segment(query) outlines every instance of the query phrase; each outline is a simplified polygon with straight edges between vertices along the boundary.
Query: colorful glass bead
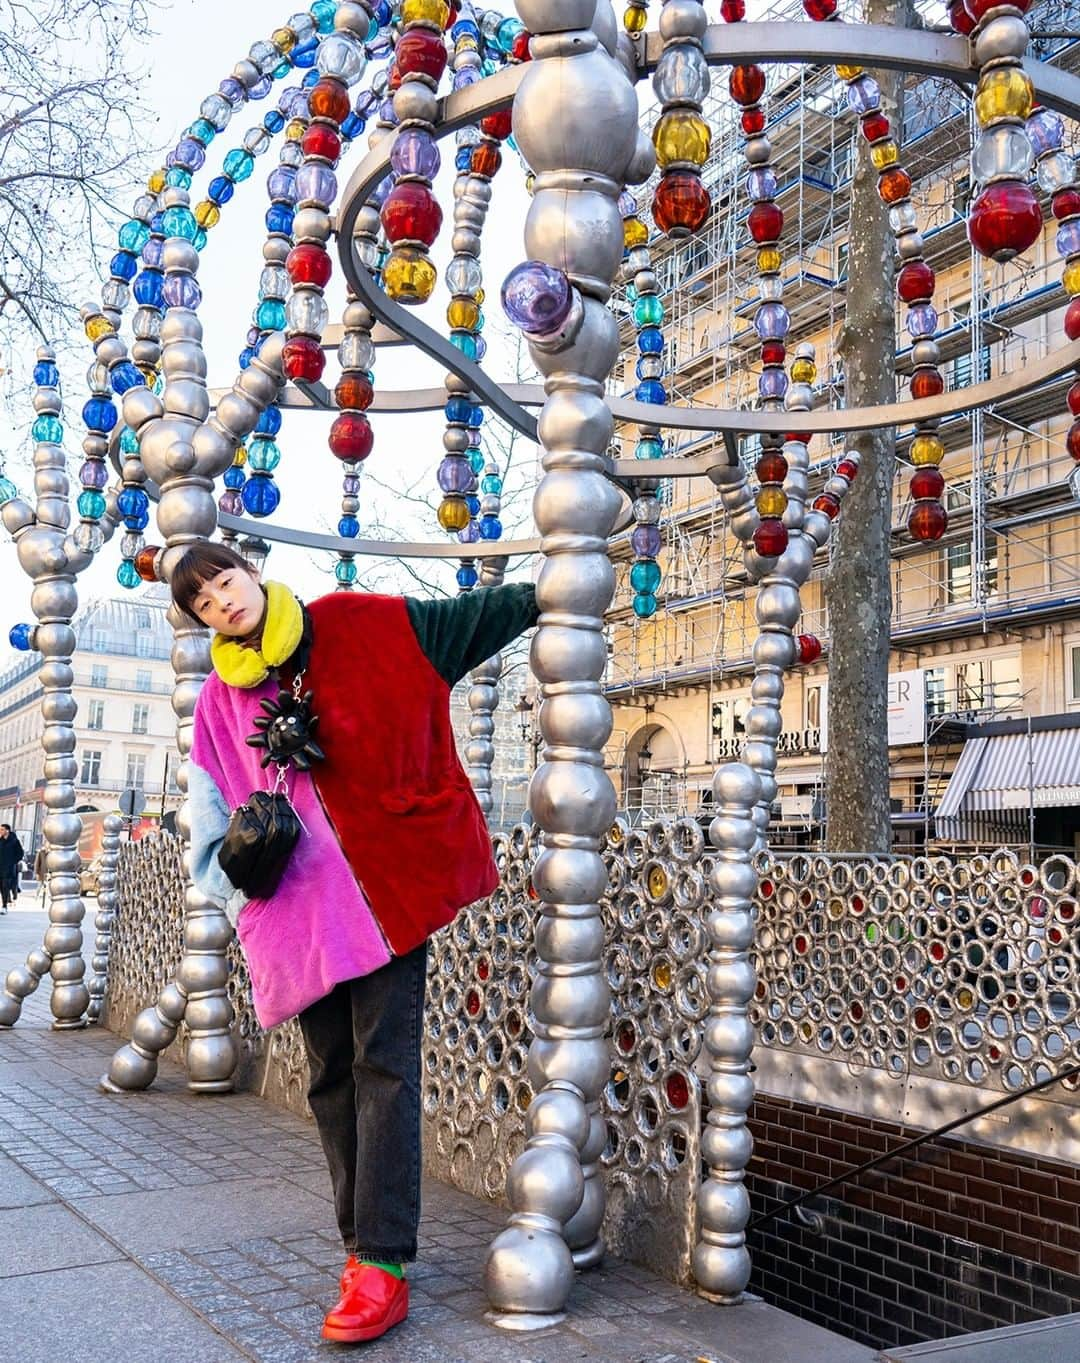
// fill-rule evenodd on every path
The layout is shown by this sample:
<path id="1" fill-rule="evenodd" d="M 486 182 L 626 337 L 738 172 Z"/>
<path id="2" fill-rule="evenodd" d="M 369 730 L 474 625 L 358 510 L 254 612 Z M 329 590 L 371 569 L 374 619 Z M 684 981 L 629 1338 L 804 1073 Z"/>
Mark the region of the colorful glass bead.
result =
<path id="1" fill-rule="evenodd" d="M 391 151 L 391 166 L 397 175 L 417 175 L 432 181 L 440 169 L 440 155 L 437 143 L 428 131 L 414 127 L 403 130 L 398 136 Z"/>
<path id="2" fill-rule="evenodd" d="M 328 284 L 332 274 L 332 263 L 328 254 L 322 246 L 312 243 L 303 243 L 292 248 L 286 259 L 286 267 L 293 284 L 310 284 L 323 289 Z"/>
<path id="3" fill-rule="evenodd" d="M 813 509 L 824 514 L 831 520 L 836 518 L 840 510 L 840 503 L 833 495 L 822 493 L 813 502 Z"/>
<path id="4" fill-rule="evenodd" d="M 945 453 L 943 443 L 937 436 L 921 432 L 915 435 L 912 441 L 910 454 L 912 462 L 916 467 L 931 465 L 935 466 L 941 463 Z"/>
<path id="5" fill-rule="evenodd" d="M 707 123 L 694 111 L 679 109 L 664 114 L 654 127 L 652 136 L 659 168 L 664 170 L 673 163 L 688 163 L 701 167 L 708 158 L 711 144 L 711 132 Z"/>
<path id="6" fill-rule="evenodd" d="M 655 614 L 657 609 L 657 599 L 655 595 L 650 593 L 638 593 L 633 597 L 632 607 L 636 616 L 643 619 L 649 618 Z"/>
<path id="7" fill-rule="evenodd" d="M 911 192 L 912 183 L 910 177 L 906 171 L 899 167 L 894 166 L 880 175 L 878 183 L 878 192 L 883 201 L 888 204 L 893 204 L 907 198 Z"/>
<path id="8" fill-rule="evenodd" d="M 34 627 L 26 623 L 19 623 L 11 627 L 8 637 L 10 646 L 19 651 L 27 651 L 31 650 Z"/>
<path id="9" fill-rule="evenodd" d="M 837 0 L 803 0 L 803 7 L 805 12 L 810 19 L 817 22 L 825 21 L 831 18 L 836 12 L 838 7 Z"/>
<path id="10" fill-rule="evenodd" d="M 630 583 L 635 592 L 650 594 L 654 594 L 661 581 L 662 575 L 659 564 L 651 559 L 642 559 L 632 565 L 630 572 Z"/>
<path id="11" fill-rule="evenodd" d="M 332 425 L 328 441 L 331 452 L 339 459 L 358 462 L 367 458 L 373 447 L 374 434 L 368 419 L 360 412 L 347 411 L 340 413 Z"/>
<path id="12" fill-rule="evenodd" d="M 926 262 L 921 260 L 914 260 L 905 264 L 898 274 L 896 282 L 896 291 L 899 298 L 906 303 L 912 304 L 929 300 L 934 292 L 936 280 L 934 272 Z"/>
<path id="13" fill-rule="evenodd" d="M 325 357 L 318 341 L 308 337 L 294 337 L 286 341 L 282 353 L 282 361 L 286 376 L 294 381 L 315 382 L 321 378 L 325 365 Z"/>
<path id="14" fill-rule="evenodd" d="M 438 84 L 447 65 L 447 50 L 441 35 L 419 28 L 401 34 L 394 51 L 394 57 L 401 76 L 423 75 Z"/>
<path id="15" fill-rule="evenodd" d="M 705 223 L 712 201 L 699 176 L 686 172 L 669 172 L 662 179 L 655 193 L 652 206 L 652 214 L 658 228 L 666 234 L 686 235 L 695 232 Z"/>
<path id="16" fill-rule="evenodd" d="M 758 460 L 755 467 L 756 475 L 761 483 L 782 483 L 787 475 L 788 469 L 788 464 L 784 456 L 776 452 L 765 452 Z"/>
<path id="17" fill-rule="evenodd" d="M 968 220 L 968 238 L 981 254 L 1000 262 L 1008 260 L 1028 249 L 1038 238 L 1042 229 L 1042 213 L 1036 196 L 1026 184 L 1010 181 L 991 183 L 980 193 L 972 205 Z"/>
<path id="18" fill-rule="evenodd" d="M 243 507 L 249 514 L 257 518 L 267 517 L 275 511 L 280 502 L 280 491 L 270 476 L 259 475 L 249 478 L 245 484 L 240 495 Z"/>
<path id="19" fill-rule="evenodd" d="M 306 157 L 319 157 L 332 164 L 337 162 L 341 154 L 342 146 L 341 138 L 338 133 L 330 124 L 321 121 L 312 124 L 305 133 L 301 143 L 301 149 Z"/>
<path id="20" fill-rule="evenodd" d="M 1074 460 L 1080 462 L 1080 421 L 1076 421 L 1072 425 L 1069 430 L 1066 437 L 1066 447 L 1067 451 Z"/>
<path id="21" fill-rule="evenodd" d="M 351 103 L 347 88 L 338 80 L 324 77 L 313 86 L 308 95 L 308 108 L 312 118 L 321 118 L 340 125 L 351 111 Z"/>
<path id="22" fill-rule="evenodd" d="M 760 489 L 756 498 L 756 508 L 763 519 L 777 518 L 781 517 L 787 506 L 787 498 L 782 488 L 775 486 L 767 486 Z"/>
<path id="23" fill-rule="evenodd" d="M 779 240 L 783 228 L 784 214 L 775 203 L 755 203 L 748 214 L 747 225 L 753 240 L 759 244 L 772 244 Z"/>
<path id="24" fill-rule="evenodd" d="M 995 67 L 985 72 L 980 79 L 974 95 L 974 109 L 979 122 L 984 127 L 1000 118 L 1015 118 L 1026 119 L 1031 112 L 1033 101 L 1033 89 L 1030 79 L 1018 66 Z"/>
<path id="25" fill-rule="evenodd" d="M 804 666 L 810 665 L 818 660 L 822 653 L 822 645 L 820 640 L 817 636 L 810 634 L 800 634 L 795 638 L 797 658 L 800 664 Z"/>
<path id="26" fill-rule="evenodd" d="M 340 409 L 365 410 L 371 405 L 374 397 L 373 384 L 366 373 L 343 373 L 334 390 L 335 402 Z"/>
<path id="27" fill-rule="evenodd" d="M 939 470 L 933 466 L 917 469 L 911 480 L 910 487 L 911 497 L 916 500 L 938 500 L 944 491 L 945 481 Z"/>
<path id="28" fill-rule="evenodd" d="M 452 533 L 463 530 L 469 523 L 470 519 L 469 507 L 463 498 L 455 496 L 445 497 L 439 507 L 437 515 L 440 526 L 445 530 Z"/>
<path id="29" fill-rule="evenodd" d="M 947 528 L 948 518 L 945 509 L 937 500 L 917 501 L 908 518 L 908 529 L 913 539 L 921 541 L 935 541 L 941 538 Z"/>
<path id="30" fill-rule="evenodd" d="M 511 271 L 504 281 L 501 290 L 502 306 L 510 321 L 527 334 L 543 335 L 557 330 L 566 319 L 572 306 L 573 296 L 569 281 L 563 272 L 540 261 L 526 261 Z"/>
<path id="31" fill-rule="evenodd" d="M 784 552 L 788 543 L 788 532 L 782 521 L 778 519 L 768 519 L 761 521 L 754 534 L 754 546 L 758 553 L 765 557 L 774 557 Z"/>
<path id="32" fill-rule="evenodd" d="M 643 559 L 653 559 L 658 556 L 661 546 L 661 533 L 658 525 L 651 524 L 638 524 L 631 533 L 631 547 L 636 557 Z"/>
<path id="33" fill-rule="evenodd" d="M 765 74 L 762 68 L 756 65 L 739 65 L 732 69 L 729 79 L 729 91 L 733 100 L 739 104 L 748 106 L 758 104 L 765 91 L 766 81 Z"/>
<path id="34" fill-rule="evenodd" d="M 442 224 L 442 210 L 430 188 L 421 182 L 406 181 L 396 185 L 387 197 L 381 212 L 381 220 L 388 239 L 393 245 L 403 241 L 417 242 L 429 247 L 434 241 Z"/>

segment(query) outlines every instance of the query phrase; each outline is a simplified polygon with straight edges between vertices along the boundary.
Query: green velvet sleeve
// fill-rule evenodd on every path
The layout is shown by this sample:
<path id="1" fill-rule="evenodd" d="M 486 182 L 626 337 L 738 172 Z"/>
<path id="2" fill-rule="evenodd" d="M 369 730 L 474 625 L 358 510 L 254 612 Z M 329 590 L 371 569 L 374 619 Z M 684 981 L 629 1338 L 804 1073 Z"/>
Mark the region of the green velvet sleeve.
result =
<path id="1" fill-rule="evenodd" d="M 453 598 L 430 600 L 404 598 L 408 615 L 421 648 L 435 669 L 451 687 L 471 670 L 535 624 L 538 616 L 533 584 L 512 584 L 506 586 L 476 589 Z"/>

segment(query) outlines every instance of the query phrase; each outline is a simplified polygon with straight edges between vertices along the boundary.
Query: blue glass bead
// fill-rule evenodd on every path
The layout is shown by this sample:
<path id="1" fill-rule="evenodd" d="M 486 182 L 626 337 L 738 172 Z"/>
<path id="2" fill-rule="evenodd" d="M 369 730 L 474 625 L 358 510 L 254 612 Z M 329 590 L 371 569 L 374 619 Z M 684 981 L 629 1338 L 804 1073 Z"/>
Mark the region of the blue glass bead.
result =
<path id="1" fill-rule="evenodd" d="M 163 297 L 167 306 L 196 310 L 202 301 L 202 293 L 197 281 L 189 274 L 168 274 L 165 278 L 163 288 Z"/>
<path id="2" fill-rule="evenodd" d="M 163 212 L 157 212 L 152 217 L 150 221 L 150 227 L 151 233 L 159 236 L 163 236 L 162 222 L 163 224 Z"/>
<path id="3" fill-rule="evenodd" d="M 109 471 L 102 459 L 86 459 L 80 468 L 79 473 L 79 478 L 82 488 L 86 490 L 103 491 L 108 483 Z"/>
<path id="4" fill-rule="evenodd" d="M 633 609 L 636 616 L 643 619 L 649 618 L 655 614 L 657 607 L 657 600 L 654 594 L 648 593 L 638 593 L 633 600 Z"/>
<path id="5" fill-rule="evenodd" d="M 176 166 L 190 172 L 195 172 L 202 168 L 206 157 L 206 150 L 202 142 L 192 137 L 182 137 L 175 150 L 175 162 Z"/>
<path id="6" fill-rule="evenodd" d="M 476 23 L 467 19 L 460 19 L 450 28 L 450 37 L 455 44 L 465 37 L 480 41 L 480 30 Z"/>
<path id="7" fill-rule="evenodd" d="M 110 370 L 110 380 L 114 393 L 121 394 L 133 388 L 144 386 L 145 382 L 143 376 L 136 366 L 130 361 L 122 361 Z"/>
<path id="8" fill-rule="evenodd" d="M 633 530 L 631 536 L 631 545 L 634 555 L 639 558 L 656 558 L 660 551 L 661 543 L 661 533 L 659 527 L 653 524 L 639 524 Z"/>
<path id="9" fill-rule="evenodd" d="M 482 78 L 480 70 L 474 67 L 464 67 L 454 73 L 453 82 L 454 91 L 466 88 L 472 84 L 476 83 Z"/>
<path id="10" fill-rule="evenodd" d="M 162 223 L 163 235 L 167 238 L 176 237 L 192 241 L 198 230 L 198 223 L 190 209 L 178 206 L 174 206 L 165 210 Z"/>
<path id="11" fill-rule="evenodd" d="M 356 517 L 348 515 L 341 517 L 338 523 L 338 535 L 344 538 L 356 538 L 359 533 L 359 523 Z"/>
<path id="12" fill-rule="evenodd" d="M 110 262 L 110 272 L 113 277 L 129 282 L 133 279 L 138 270 L 139 261 L 136 255 L 127 251 L 119 251 L 112 258 Z"/>
<path id="13" fill-rule="evenodd" d="M 0 474 L 0 507 L 18 495 L 18 491 L 14 483 L 4 475 Z"/>
<path id="14" fill-rule="evenodd" d="M 30 651 L 33 627 L 25 623 L 20 623 L 11 627 L 8 637 L 11 647 L 19 651 Z"/>
<path id="15" fill-rule="evenodd" d="M 36 418 L 31 428 L 32 437 L 35 442 L 46 443 L 62 443 L 64 433 L 63 426 L 57 417 L 50 415 L 43 415 Z"/>
<path id="16" fill-rule="evenodd" d="M 318 47 L 318 40 L 314 37 L 294 47 L 290 55 L 293 66 L 298 69 L 307 70 L 314 66 Z"/>
<path id="17" fill-rule="evenodd" d="M 334 17 L 337 7 L 335 0 L 314 0 L 309 12 L 316 23 L 317 31 L 322 34 L 333 32 L 334 26 Z"/>
<path id="18" fill-rule="evenodd" d="M 136 432 L 130 427 L 125 425 L 121 432 L 119 444 L 121 452 L 129 455 L 139 453 L 139 441 Z"/>
<path id="19" fill-rule="evenodd" d="M 284 304 L 278 300 L 264 300 L 258 307 L 256 311 L 256 323 L 262 331 L 275 331 L 284 329 L 286 322 L 286 309 Z"/>
<path id="20" fill-rule="evenodd" d="M 253 101 L 257 101 L 266 97 L 271 90 L 273 81 L 271 75 L 266 75 L 256 82 L 249 90 L 249 99 Z M 288 68 L 286 66 L 285 70 L 287 74 Z"/>
<path id="21" fill-rule="evenodd" d="M 471 407 L 467 398 L 456 396 L 448 400 L 443 409 L 448 422 L 463 425 L 468 424 Z"/>
<path id="22" fill-rule="evenodd" d="M 480 507 L 479 499 L 474 495 L 470 494 L 465 497 L 466 504 L 470 514 L 473 518 L 479 513 Z"/>
<path id="23" fill-rule="evenodd" d="M 196 233 L 192 240 L 192 244 L 197 253 L 201 253 L 205 247 L 207 242 L 207 233 L 205 229 L 200 228 Z"/>
<path id="24" fill-rule="evenodd" d="M 639 593 L 654 594 L 661 581 L 662 574 L 658 563 L 651 559 L 643 559 L 633 564 L 630 574 L 630 583 L 635 592 Z"/>
<path id="25" fill-rule="evenodd" d="M 642 354 L 661 354 L 664 348 L 664 340 L 662 332 L 657 327 L 647 327 L 638 334 L 638 348 Z"/>
<path id="26" fill-rule="evenodd" d="M 188 135 L 196 139 L 205 147 L 209 146 L 217 134 L 217 130 L 208 119 L 200 117 L 188 128 Z"/>
<path id="27" fill-rule="evenodd" d="M 471 448 L 465 452 L 471 469 L 473 473 L 479 475 L 483 470 L 486 464 L 486 460 L 482 450 L 478 448 Z"/>
<path id="28" fill-rule="evenodd" d="M 1064 144 L 1064 125 L 1060 116 L 1048 110 L 1042 109 L 1027 119 L 1025 127 L 1035 155 L 1039 156 L 1060 149 Z"/>
<path id="29" fill-rule="evenodd" d="M 148 496 L 141 488 L 125 487 L 119 494 L 117 498 L 117 509 L 122 517 L 135 516 L 147 510 L 149 505 Z"/>
<path id="30" fill-rule="evenodd" d="M 281 459 L 281 450 L 273 439 L 265 437 L 256 437 L 249 442 L 248 449 L 248 466 L 254 473 L 271 473 L 279 466 Z"/>
<path id="31" fill-rule="evenodd" d="M 849 84 L 847 91 L 847 98 L 849 106 L 855 114 L 863 115 L 878 110 L 880 106 L 880 88 L 877 82 L 871 77 L 864 74 Z"/>
<path id="32" fill-rule="evenodd" d="M 471 147 L 463 147 L 458 149 L 455 155 L 455 169 L 460 172 L 468 171 L 471 167 L 472 155 L 472 151 Z"/>
<path id="33" fill-rule="evenodd" d="M 163 290 L 164 276 L 162 272 L 158 270 L 144 269 L 135 279 L 133 290 L 135 300 L 141 305 L 146 306 L 161 307 L 163 300 Z"/>
<path id="34" fill-rule="evenodd" d="M 279 408 L 275 406 L 269 406 L 261 413 L 255 428 L 255 434 L 273 437 L 281 430 L 282 416 Z"/>
<path id="35" fill-rule="evenodd" d="M 1080 253 L 1080 219 L 1073 219 L 1062 224 L 1056 233 L 1055 242 L 1058 254 L 1063 258 Z"/>
<path id="36" fill-rule="evenodd" d="M 635 390 L 636 401 L 657 405 L 664 405 L 667 401 L 667 394 L 662 383 L 654 378 L 640 382 Z"/>
<path id="37" fill-rule="evenodd" d="M 378 21 L 380 28 L 385 27 L 390 21 L 392 14 L 391 7 L 387 0 L 378 0 L 374 10 L 374 16 Z"/>
<path id="38" fill-rule="evenodd" d="M 495 515 L 486 515 L 480 518 L 479 529 L 482 540 L 492 541 L 501 538 L 503 529 L 501 521 Z"/>
<path id="39" fill-rule="evenodd" d="M 647 437 L 638 441 L 635 447 L 635 459 L 657 459 L 663 457 L 663 446 L 660 439 L 653 437 Z"/>
<path id="40" fill-rule="evenodd" d="M 218 89 L 220 94 L 224 96 L 235 109 L 242 107 L 247 99 L 247 91 L 243 84 L 234 77 L 227 77 L 220 82 Z"/>
<path id="41" fill-rule="evenodd" d="M 906 322 L 906 327 L 913 340 L 933 337 L 937 329 L 938 323 L 938 314 L 932 305 L 927 303 L 911 307 L 908 312 Z"/>
<path id="42" fill-rule="evenodd" d="M 151 269 L 162 269 L 164 252 L 164 243 L 162 238 L 158 236 L 152 236 L 142 249 L 141 256 L 144 267 Z"/>
<path id="43" fill-rule="evenodd" d="M 468 424 L 470 428 L 481 428 L 484 418 L 484 408 L 478 404 L 473 404 L 470 409 Z"/>
<path id="44" fill-rule="evenodd" d="M 478 574 L 476 569 L 470 565 L 464 565 L 459 567 L 456 573 L 456 577 L 457 585 L 464 590 L 468 590 L 476 586 L 478 579 Z"/>
<path id="45" fill-rule="evenodd" d="M 758 384 L 759 395 L 763 398 L 782 398 L 788 389 L 788 378 L 786 372 L 780 367 L 767 367 L 759 377 Z"/>
<path id="46" fill-rule="evenodd" d="M 304 89 L 310 89 L 316 84 L 320 78 L 320 73 L 315 69 L 306 71 L 302 84 Z"/>
<path id="47" fill-rule="evenodd" d="M 471 360 L 477 359 L 477 340 L 471 332 L 460 330 L 451 330 L 449 338 L 450 342 Z"/>
<path id="48" fill-rule="evenodd" d="M 285 126 L 285 117 L 277 110 L 271 110 L 264 115 L 263 121 L 263 125 L 267 130 L 273 134 L 280 132 Z"/>
<path id="49" fill-rule="evenodd" d="M 235 192 L 235 184 L 228 176 L 218 176 L 211 180 L 207 192 L 207 196 L 211 201 L 219 206 L 226 204 L 231 200 Z"/>
<path id="50" fill-rule="evenodd" d="M 150 228 L 141 221 L 133 219 L 125 223 L 120 230 L 118 236 L 118 243 L 122 249 L 136 254 L 142 250 L 150 236 Z"/>
<path id="51" fill-rule="evenodd" d="M 117 580 L 121 586 L 127 589 L 137 588 L 141 583 L 141 579 L 133 561 L 125 560 L 119 566 L 117 572 Z"/>
<path id="52" fill-rule="evenodd" d="M 268 232 L 278 235 L 290 236 L 292 232 L 294 216 L 294 211 L 290 206 L 283 204 L 272 204 L 267 211 L 265 217 L 265 224 Z"/>
<path id="53" fill-rule="evenodd" d="M 185 189 L 189 188 L 192 182 L 192 173 L 181 167 L 174 166 L 167 171 L 166 178 L 166 184 L 172 187 L 177 187 Z"/>
<path id="54" fill-rule="evenodd" d="M 126 529 L 130 532 L 139 532 L 143 530 L 147 527 L 149 520 L 149 512 L 143 512 L 138 515 L 125 518 L 123 523 Z"/>
<path id="55" fill-rule="evenodd" d="M 245 347 L 239 354 L 238 359 L 238 363 L 241 370 L 245 370 L 248 368 L 255 357 L 256 353 L 253 347 Z"/>
<path id="56" fill-rule="evenodd" d="M 35 366 L 33 372 L 33 382 L 40 387 L 59 387 L 59 372 L 57 366 L 51 361 L 40 361 Z"/>
<path id="57" fill-rule="evenodd" d="M 501 493 L 503 486 L 502 480 L 498 475 L 489 474 L 484 476 L 481 482 L 480 489 L 484 494 L 491 495 L 497 495 Z"/>
<path id="58" fill-rule="evenodd" d="M 477 335 L 475 338 L 476 358 L 479 361 L 483 359 L 487 350 L 487 344 L 482 336 Z"/>
<path id="59" fill-rule="evenodd" d="M 110 432 L 116 424 L 118 417 L 117 410 L 111 400 L 102 398 L 91 398 L 84 406 L 82 410 L 82 418 L 87 428 L 95 432 L 106 433 Z"/>
<path id="60" fill-rule="evenodd" d="M 225 156 L 223 164 L 223 170 L 233 181 L 238 183 L 244 181 L 250 177 L 254 170 L 255 160 L 253 156 L 242 148 L 234 148 Z"/>
<path id="61" fill-rule="evenodd" d="M 351 112 L 341 124 L 341 136 L 349 141 L 354 140 L 366 130 L 366 118 L 355 112 Z"/>
<path id="62" fill-rule="evenodd" d="M 232 465 L 225 471 L 223 479 L 226 488 L 233 490 L 241 489 L 244 485 L 247 477 L 242 466 Z"/>
<path id="63" fill-rule="evenodd" d="M 280 503 L 280 492 L 272 478 L 266 475 L 260 475 L 249 478 L 243 487 L 241 495 L 245 510 L 251 515 L 259 518 L 271 515 Z"/>
<path id="64" fill-rule="evenodd" d="M 474 476 L 467 460 L 455 455 L 447 455 L 441 462 L 437 471 L 437 482 L 440 489 L 447 494 L 460 494 L 466 492 L 470 487 Z"/>
<path id="65" fill-rule="evenodd" d="M 295 185 L 297 201 L 314 201 L 327 206 L 332 205 L 337 195 L 337 180 L 329 166 L 319 162 L 308 162 L 297 171 Z"/>
<path id="66" fill-rule="evenodd" d="M 341 559 L 335 566 L 335 577 L 339 583 L 350 585 L 356 582 L 358 568 L 352 559 Z"/>
<path id="67" fill-rule="evenodd" d="M 81 493 L 77 501 L 78 512 L 81 517 L 88 520 L 99 520 L 106 510 L 106 499 L 100 492 L 88 490 Z"/>

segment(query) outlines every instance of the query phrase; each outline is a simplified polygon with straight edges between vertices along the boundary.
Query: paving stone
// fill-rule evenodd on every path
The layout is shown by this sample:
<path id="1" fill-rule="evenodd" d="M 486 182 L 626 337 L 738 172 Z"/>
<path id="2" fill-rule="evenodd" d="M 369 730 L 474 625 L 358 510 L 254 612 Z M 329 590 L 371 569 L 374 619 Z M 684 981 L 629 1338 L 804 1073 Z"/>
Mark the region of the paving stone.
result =
<path id="1" fill-rule="evenodd" d="M 0 1278 L 34 1274 L 81 1265 L 102 1264 L 122 1258 L 122 1254 L 104 1238 L 96 1233 L 64 1206 L 54 1203 L 0 1211 Z"/>

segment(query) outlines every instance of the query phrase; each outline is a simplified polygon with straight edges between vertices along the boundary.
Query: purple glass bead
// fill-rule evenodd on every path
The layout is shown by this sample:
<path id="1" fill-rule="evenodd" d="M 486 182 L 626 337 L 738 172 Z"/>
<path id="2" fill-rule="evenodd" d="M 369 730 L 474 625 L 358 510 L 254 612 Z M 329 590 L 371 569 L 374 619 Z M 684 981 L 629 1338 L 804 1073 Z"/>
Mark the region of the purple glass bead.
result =
<path id="1" fill-rule="evenodd" d="M 482 438 L 482 428 L 478 426 L 469 426 L 466 432 L 469 444 L 473 446 L 479 446 Z"/>
<path id="2" fill-rule="evenodd" d="M 108 481 L 108 469 L 103 461 L 95 460 L 87 460 L 81 466 L 79 472 L 79 481 L 83 488 L 100 491 L 104 489 Z"/>
<path id="3" fill-rule="evenodd" d="M 487 348 L 487 343 L 483 336 L 475 336 L 475 357 L 477 361 L 482 360 L 486 354 Z"/>
<path id="4" fill-rule="evenodd" d="M 771 200 L 776 197 L 778 186 L 777 178 L 774 170 L 770 167 L 751 170 L 747 177 L 746 186 L 747 195 L 752 201 L 757 202 Z"/>
<path id="5" fill-rule="evenodd" d="M 293 87 L 284 91 L 279 98 L 278 109 L 288 120 L 299 117 L 308 117 L 308 101 L 307 92 L 301 88 Z"/>
<path id="6" fill-rule="evenodd" d="M 394 180 L 392 176 L 388 175 L 374 187 L 369 196 L 368 202 L 377 207 L 381 207 L 390 191 L 394 185 Z"/>
<path id="7" fill-rule="evenodd" d="M 906 327 L 913 340 L 921 338 L 933 337 L 938 327 L 938 316 L 933 306 L 929 304 L 922 304 L 910 308 L 907 315 Z"/>
<path id="8" fill-rule="evenodd" d="M 530 260 L 519 265 L 506 277 L 501 290 L 502 305 L 510 321 L 529 335 L 543 335 L 557 330 L 567 318 L 572 304 L 572 293 L 569 281 L 563 272 L 540 261 Z"/>
<path id="9" fill-rule="evenodd" d="M 162 238 L 152 236 L 147 241 L 142 250 L 142 262 L 148 269 L 161 269 L 163 260 L 164 244 Z"/>
<path id="10" fill-rule="evenodd" d="M 175 163 L 183 168 L 193 172 L 198 171 L 204 164 L 206 157 L 205 148 L 193 138 L 185 137 L 180 140 L 175 150 Z"/>
<path id="11" fill-rule="evenodd" d="M 474 476 L 467 461 L 459 456 L 449 456 L 444 458 L 437 471 L 437 479 L 440 489 L 446 494 L 460 494 L 466 492 Z"/>
<path id="12" fill-rule="evenodd" d="M 788 383 L 788 377 L 784 370 L 778 367 L 767 367 L 759 377 L 758 386 L 759 395 L 763 398 L 770 399 L 782 398 L 787 391 Z"/>
<path id="13" fill-rule="evenodd" d="M 655 558 L 659 553 L 661 545 L 661 533 L 658 525 L 645 524 L 636 526 L 631 536 L 631 547 L 636 557 L 643 558 Z"/>
<path id="14" fill-rule="evenodd" d="M 337 194 L 337 180 L 332 170 L 326 165 L 316 162 L 303 165 L 296 173 L 295 188 L 297 202 L 313 201 L 327 208 L 333 204 Z"/>
<path id="15" fill-rule="evenodd" d="M 466 67 L 455 72 L 453 78 L 453 89 L 458 90 L 469 87 L 481 79 L 481 74 L 477 68 L 471 67 Z"/>
<path id="16" fill-rule="evenodd" d="M 1060 149 L 1064 143 L 1064 125 L 1059 115 L 1048 110 L 1042 109 L 1028 118 L 1025 126 L 1033 151 L 1036 156 Z"/>
<path id="17" fill-rule="evenodd" d="M 1063 258 L 1080 252 L 1080 219 L 1063 223 L 1057 231 L 1055 240 L 1058 254 Z"/>
<path id="18" fill-rule="evenodd" d="M 250 88 L 249 94 L 249 98 L 254 101 L 263 99 L 271 90 L 273 82 L 271 75 L 265 75 Z"/>
<path id="19" fill-rule="evenodd" d="M 197 282 L 190 274 L 166 274 L 163 286 L 163 295 L 165 303 L 169 306 L 196 310 L 203 299 L 201 290 Z"/>
<path id="20" fill-rule="evenodd" d="M 222 494 L 218 501 L 219 510 L 226 515 L 238 516 L 243 514 L 244 507 L 241 494 L 233 489 Z"/>
<path id="21" fill-rule="evenodd" d="M 241 82 L 233 77 L 227 77 L 219 84 L 219 93 L 227 99 L 234 109 L 239 108 L 244 104 L 247 98 L 245 88 Z"/>
<path id="22" fill-rule="evenodd" d="M 354 112 L 360 117 L 366 118 L 376 106 L 377 102 L 377 96 L 372 90 L 368 89 L 361 93 L 357 99 L 354 108 Z"/>
<path id="23" fill-rule="evenodd" d="M 346 474 L 342 480 L 342 491 L 344 496 L 358 496 L 360 489 L 360 477 L 354 474 Z"/>
<path id="24" fill-rule="evenodd" d="M 261 334 L 259 328 L 255 327 L 251 327 L 246 334 L 246 344 L 250 347 L 254 347 L 258 344 Z"/>
<path id="25" fill-rule="evenodd" d="M 637 201 L 634 195 L 628 191 L 624 190 L 620 195 L 618 202 L 618 207 L 620 215 L 624 219 L 636 214 L 638 206 Z"/>
<path id="26" fill-rule="evenodd" d="M 296 200 L 296 172 L 293 168 L 285 166 L 278 166 L 269 176 L 267 180 L 267 190 L 269 197 L 273 200 L 293 204 Z"/>
<path id="27" fill-rule="evenodd" d="M 459 543 L 476 543 L 480 538 L 480 534 L 479 527 L 474 519 L 462 530 L 458 534 Z"/>
<path id="28" fill-rule="evenodd" d="M 394 126 L 398 123 L 394 113 L 393 100 L 391 96 L 382 101 L 379 107 L 378 114 L 380 120 Z"/>
<path id="29" fill-rule="evenodd" d="M 780 341 L 786 337 L 790 324 L 790 316 L 783 304 L 773 302 L 764 304 L 758 309 L 754 319 L 755 331 L 761 341 Z"/>
<path id="30" fill-rule="evenodd" d="M 880 88 L 877 82 L 871 77 L 863 74 L 848 86 L 847 97 L 849 106 L 855 114 L 863 115 L 878 110 L 880 106 Z"/>
<path id="31" fill-rule="evenodd" d="M 415 128 L 409 128 L 398 135 L 391 152 L 391 167 L 398 176 L 417 175 L 433 181 L 440 167 L 440 154 L 434 139 L 428 132 Z"/>

